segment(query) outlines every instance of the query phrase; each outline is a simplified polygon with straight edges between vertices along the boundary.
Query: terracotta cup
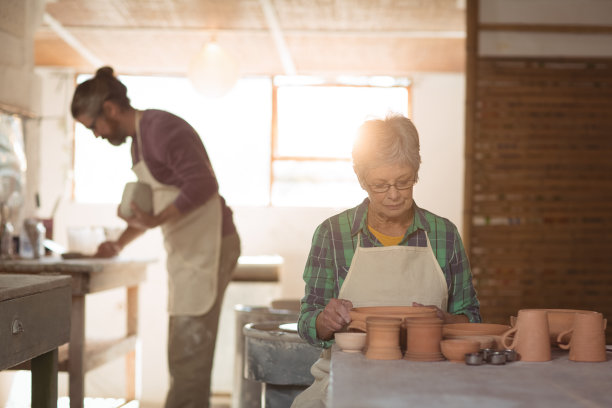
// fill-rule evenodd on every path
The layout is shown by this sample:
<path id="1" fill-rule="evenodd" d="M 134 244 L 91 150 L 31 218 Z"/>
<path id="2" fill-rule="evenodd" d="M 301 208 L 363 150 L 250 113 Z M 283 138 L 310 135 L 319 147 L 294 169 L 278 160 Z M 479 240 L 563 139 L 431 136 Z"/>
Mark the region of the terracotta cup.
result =
<path id="1" fill-rule="evenodd" d="M 402 318 L 372 317 L 366 318 L 367 331 L 366 350 L 365 355 L 367 359 L 389 360 L 402 359 L 402 354 L 400 347 L 400 327 L 402 322 Z"/>
<path id="2" fill-rule="evenodd" d="M 543 310 L 531 309 L 523 309 L 518 312 L 515 326 L 507 331 L 502 335 L 501 342 L 505 349 L 512 349 L 516 351 L 521 361 L 536 362 L 551 361 L 551 350 L 547 312 Z M 515 337 L 509 342 L 511 334 Z"/>
<path id="3" fill-rule="evenodd" d="M 561 349 L 569 349 L 569 359 L 573 361 L 586 362 L 602 362 L 606 361 L 605 330 L 607 324 L 607 320 L 603 318 L 603 314 L 596 312 L 584 312 L 575 314 L 573 327 L 559 334 L 557 340 Z M 564 338 L 571 334 L 571 340 L 567 343 L 563 343 Z"/>

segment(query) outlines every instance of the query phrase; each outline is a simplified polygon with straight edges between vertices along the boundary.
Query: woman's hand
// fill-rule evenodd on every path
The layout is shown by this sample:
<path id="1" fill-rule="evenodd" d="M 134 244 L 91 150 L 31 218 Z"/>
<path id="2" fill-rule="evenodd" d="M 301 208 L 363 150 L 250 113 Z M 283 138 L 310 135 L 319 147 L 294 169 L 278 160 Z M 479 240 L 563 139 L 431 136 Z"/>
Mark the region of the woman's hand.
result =
<path id="1" fill-rule="evenodd" d="M 349 311 L 353 308 L 352 302 L 348 300 L 332 298 L 321 313 L 317 316 L 316 323 L 317 336 L 323 340 L 330 340 L 335 332 L 341 329 L 349 323 L 350 323 L 351 319 Z"/>
<path id="2" fill-rule="evenodd" d="M 447 324 L 450 323 L 459 323 L 470 322 L 466 315 L 461 314 L 457 315 L 451 314 L 442 310 L 434 305 L 424 305 L 420 303 L 414 302 L 413 301 L 412 306 L 421 306 L 434 307 L 436 310 L 437 317 L 443 320 L 443 323 Z"/>

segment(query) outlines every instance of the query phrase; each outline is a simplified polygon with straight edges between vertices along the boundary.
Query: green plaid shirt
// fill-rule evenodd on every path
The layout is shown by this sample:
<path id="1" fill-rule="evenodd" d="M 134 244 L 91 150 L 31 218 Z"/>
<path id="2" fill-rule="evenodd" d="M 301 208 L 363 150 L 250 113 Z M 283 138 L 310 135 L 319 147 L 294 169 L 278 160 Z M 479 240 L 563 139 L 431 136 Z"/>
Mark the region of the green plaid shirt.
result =
<path id="1" fill-rule="evenodd" d="M 333 342 L 319 340 L 316 335 L 315 321 L 318 315 L 324 308 L 331 298 L 338 298 L 341 287 L 347 275 L 356 248 L 358 235 L 361 231 L 360 246 L 365 247 L 378 247 L 383 246 L 369 230 L 366 223 L 369 201 L 367 197 L 359 206 L 349 209 L 326 220 L 316 228 L 303 277 L 305 284 L 305 295 L 301 301 L 301 308 L 298 324 L 299 335 L 311 344 L 318 347 L 329 348 Z M 472 282 L 472 277 L 469 264 L 461 238 L 455 225 L 448 220 L 416 206 L 414 220 L 399 245 L 427 247 L 426 231 L 436 258 L 445 276 L 448 288 L 448 312 L 452 314 L 465 314 L 471 322 L 481 322 L 478 300 Z"/>

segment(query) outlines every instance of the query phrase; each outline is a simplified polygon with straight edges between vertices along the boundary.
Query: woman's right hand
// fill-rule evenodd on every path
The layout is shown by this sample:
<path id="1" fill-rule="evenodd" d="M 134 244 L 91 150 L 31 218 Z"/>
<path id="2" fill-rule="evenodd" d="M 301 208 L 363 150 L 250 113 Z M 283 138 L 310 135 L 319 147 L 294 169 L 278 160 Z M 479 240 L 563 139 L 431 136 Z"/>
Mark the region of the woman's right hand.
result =
<path id="1" fill-rule="evenodd" d="M 351 322 L 350 311 L 353 307 L 352 302 L 348 300 L 332 298 L 321 313 L 317 317 L 316 322 L 317 336 L 322 340 L 330 340 L 335 332 L 340 330 Z"/>

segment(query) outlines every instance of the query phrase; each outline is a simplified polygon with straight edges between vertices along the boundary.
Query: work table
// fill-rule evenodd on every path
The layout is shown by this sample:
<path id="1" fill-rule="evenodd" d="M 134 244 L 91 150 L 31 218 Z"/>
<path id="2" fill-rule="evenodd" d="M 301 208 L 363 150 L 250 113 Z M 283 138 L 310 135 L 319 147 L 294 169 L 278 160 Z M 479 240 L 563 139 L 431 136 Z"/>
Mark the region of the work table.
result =
<path id="1" fill-rule="evenodd" d="M 40 259 L 22 260 L 0 260 L 0 273 L 31 275 L 66 275 L 71 277 L 71 324 L 69 345 L 58 350 L 58 366 L 60 371 L 67 371 L 69 375 L 69 392 L 71 408 L 79 408 L 83 407 L 85 373 L 113 359 L 121 357 L 126 357 L 126 400 L 134 400 L 136 393 L 136 347 L 138 336 L 138 287 L 146 278 L 146 269 L 151 260 L 138 260 L 119 257 L 107 259 L 96 259 L 92 258 L 65 260 L 55 257 L 45 257 Z M 126 335 L 119 335 L 116 339 L 99 342 L 85 340 L 85 299 L 88 294 L 109 290 L 116 288 L 126 288 Z M 30 368 L 27 364 L 23 367 L 17 366 L 21 369 Z"/>
<path id="2" fill-rule="evenodd" d="M 362 353 L 344 353 L 334 345 L 332 351 L 330 385 L 328 397 L 330 408 L 349 408 L 362 407 L 401 408 L 413 406 L 468 408 L 477 407 L 519 407 L 548 406 L 573 408 L 578 407 L 612 407 L 612 393 L 609 388 L 612 383 L 612 354 L 608 352 L 608 361 L 599 363 L 579 363 L 568 360 L 568 352 L 553 348 L 553 361 L 537 363 L 517 361 L 498 366 L 490 365 L 471 366 L 447 361 L 433 362 L 417 362 L 402 360 L 387 361 L 366 359 Z"/>

